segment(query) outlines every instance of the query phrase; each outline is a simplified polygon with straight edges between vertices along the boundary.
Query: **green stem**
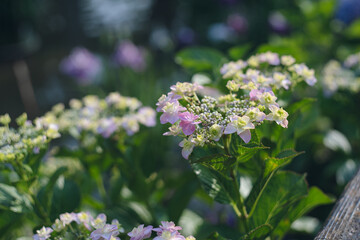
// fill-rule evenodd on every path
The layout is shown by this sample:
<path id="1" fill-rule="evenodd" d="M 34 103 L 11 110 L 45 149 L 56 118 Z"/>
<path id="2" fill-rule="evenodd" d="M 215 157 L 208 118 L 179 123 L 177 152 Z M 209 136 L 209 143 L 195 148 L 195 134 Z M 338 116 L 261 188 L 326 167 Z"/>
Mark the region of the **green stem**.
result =
<path id="1" fill-rule="evenodd" d="M 97 179 L 96 183 L 97 182 L 99 192 L 104 202 L 105 203 L 106 203 L 107 195 L 106 190 L 104 186 L 104 183 L 102 179 L 102 178 L 101 174 Z"/>
<path id="2" fill-rule="evenodd" d="M 231 135 L 232 134 L 227 134 L 229 135 L 223 135 L 224 149 L 226 153 L 226 154 L 231 155 L 230 152 Z"/>
<path id="3" fill-rule="evenodd" d="M 234 187 L 238 193 L 238 200 L 239 200 L 237 204 L 236 203 L 232 204 L 234 210 L 238 216 L 241 220 L 241 222 L 246 232 L 249 232 L 249 229 L 247 221 L 248 217 L 248 216 L 244 202 L 244 200 L 240 193 L 240 187 L 238 183 L 236 173 L 237 169 L 237 165 L 235 163 L 235 166 L 230 173 L 231 177 L 233 181 Z"/>

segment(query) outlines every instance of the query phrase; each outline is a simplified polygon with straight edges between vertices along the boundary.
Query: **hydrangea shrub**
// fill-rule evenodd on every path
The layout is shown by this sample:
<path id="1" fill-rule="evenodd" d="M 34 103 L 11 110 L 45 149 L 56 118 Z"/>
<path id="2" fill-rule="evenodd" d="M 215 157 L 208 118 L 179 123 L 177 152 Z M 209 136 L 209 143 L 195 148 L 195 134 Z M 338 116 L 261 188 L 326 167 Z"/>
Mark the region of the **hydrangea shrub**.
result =
<path id="1" fill-rule="evenodd" d="M 295 91 L 295 86 L 301 82 L 311 86 L 317 82 L 314 71 L 302 63 L 297 63 L 293 56 L 281 56 L 276 53 L 268 52 L 254 55 L 246 60 L 239 60 L 220 65 L 223 61 L 223 57 L 214 58 L 210 60 L 201 58 L 200 52 L 193 60 L 190 49 L 181 52 L 181 64 L 191 70 L 199 66 L 202 70 L 212 70 L 217 77 L 217 70 L 225 81 L 227 93 L 223 94 L 207 95 L 203 88 L 208 88 L 197 83 L 178 83 L 170 87 L 171 91 L 165 95 L 161 96 L 157 104 L 157 111 L 161 113 L 160 120 L 161 124 L 171 124 L 169 131 L 163 134 L 167 136 L 178 136 L 182 140 L 179 144 L 182 149 L 182 156 L 189 161 L 203 188 L 214 200 L 224 204 L 230 204 L 239 218 L 239 238 L 244 239 L 264 239 L 270 236 L 276 238 L 284 236 L 292 222 L 317 205 L 329 203 L 333 201 L 316 187 L 308 188 L 304 175 L 298 175 L 292 172 L 279 170 L 300 154 L 292 149 L 282 149 L 275 151 L 261 143 L 261 137 L 271 134 L 271 128 L 263 128 L 262 125 L 268 125 L 274 122 L 286 131 L 290 124 L 288 120 L 290 116 L 286 109 L 285 101 L 280 100 L 277 94 L 286 91 Z M 240 195 L 241 178 L 251 178 L 253 186 L 248 196 Z M 302 103 L 289 107 L 292 112 L 297 108 L 301 107 Z M 201 67 L 208 61 L 209 67 Z M 310 204 L 309 199 L 315 199 Z M 225 89 L 220 86 L 220 90 Z M 201 52 L 206 50 L 197 50 Z"/>

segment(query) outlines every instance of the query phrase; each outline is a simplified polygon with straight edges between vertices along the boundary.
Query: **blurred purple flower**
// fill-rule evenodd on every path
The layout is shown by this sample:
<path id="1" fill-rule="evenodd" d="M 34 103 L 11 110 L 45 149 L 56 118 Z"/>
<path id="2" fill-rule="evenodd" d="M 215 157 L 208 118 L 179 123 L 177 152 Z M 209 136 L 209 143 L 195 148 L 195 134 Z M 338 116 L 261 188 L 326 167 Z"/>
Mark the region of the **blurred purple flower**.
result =
<path id="1" fill-rule="evenodd" d="M 137 72 L 141 72 L 146 68 L 145 53 L 144 49 L 136 46 L 131 42 L 127 40 L 122 42 L 118 45 L 118 46 L 115 52 L 114 59 L 117 64 L 121 66 L 128 67 L 132 69 Z"/>
<path id="2" fill-rule="evenodd" d="M 34 155 L 35 154 L 39 154 L 40 150 L 40 148 L 38 147 L 34 147 L 33 150 Z"/>
<path id="3" fill-rule="evenodd" d="M 239 14 L 233 14 L 228 16 L 227 21 L 228 26 L 232 28 L 235 32 L 240 33 L 244 33 L 247 31 L 248 27 L 248 23 L 246 18 Z"/>
<path id="4" fill-rule="evenodd" d="M 78 48 L 73 49 L 71 53 L 67 58 L 63 59 L 60 65 L 60 68 L 63 73 L 72 77 L 76 79 L 80 85 L 87 85 L 91 83 L 95 79 L 96 75 L 100 72 L 101 68 L 101 64 L 99 59 L 89 51 L 85 48 L 81 47 L 76 47 Z"/>
<path id="5" fill-rule="evenodd" d="M 279 12 L 274 12 L 269 16 L 268 20 L 271 30 L 276 33 L 281 34 L 288 34 L 290 30 L 290 27 L 287 20 L 284 16 L 284 15 Z"/>
<path id="6" fill-rule="evenodd" d="M 180 45 L 189 45 L 194 43 L 195 41 L 195 33 L 192 29 L 187 27 L 183 27 L 177 32 L 177 36 L 178 42 Z"/>
<path id="7" fill-rule="evenodd" d="M 141 107 L 138 112 L 137 115 L 139 122 L 148 127 L 152 127 L 156 125 L 156 114 L 155 110 L 154 110 L 150 107 Z"/>
<path id="8" fill-rule="evenodd" d="M 101 119 L 100 122 L 98 129 L 97 127 L 97 132 L 103 136 L 105 138 L 109 138 L 117 129 L 118 128 L 115 121 L 114 120 L 110 118 L 105 118 L 107 119 Z"/>

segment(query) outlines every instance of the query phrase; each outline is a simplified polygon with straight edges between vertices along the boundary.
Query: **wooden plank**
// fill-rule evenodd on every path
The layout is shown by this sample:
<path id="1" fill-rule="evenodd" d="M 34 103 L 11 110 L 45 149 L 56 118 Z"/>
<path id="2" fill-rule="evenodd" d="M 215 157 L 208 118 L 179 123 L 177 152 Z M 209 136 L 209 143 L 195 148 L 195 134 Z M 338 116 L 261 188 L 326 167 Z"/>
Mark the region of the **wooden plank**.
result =
<path id="1" fill-rule="evenodd" d="M 323 228 L 320 232 L 316 237 L 315 240 L 360 240 L 360 169 L 352 180 L 346 187 L 342 195 L 336 204 L 329 216 Z"/>

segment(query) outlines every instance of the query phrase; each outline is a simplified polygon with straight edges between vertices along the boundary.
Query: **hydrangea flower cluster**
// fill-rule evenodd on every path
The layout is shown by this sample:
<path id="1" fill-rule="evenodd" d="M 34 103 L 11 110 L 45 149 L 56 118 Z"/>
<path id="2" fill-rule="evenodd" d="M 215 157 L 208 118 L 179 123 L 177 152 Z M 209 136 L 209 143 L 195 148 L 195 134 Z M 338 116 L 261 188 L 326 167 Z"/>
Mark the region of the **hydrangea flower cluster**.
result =
<path id="1" fill-rule="evenodd" d="M 10 116 L 7 114 L 0 116 L 0 124 L 4 125 L 0 127 L 0 162 L 10 162 L 14 160 L 20 161 L 30 154 L 38 154 L 40 150 L 46 148 L 47 144 L 53 139 L 58 138 L 60 135 L 58 131 L 58 126 L 55 124 L 49 124 L 45 126 L 38 121 L 32 122 L 27 119 L 27 115 L 24 113 L 15 120 L 19 128 L 16 129 L 9 127 L 11 120 Z"/>
<path id="2" fill-rule="evenodd" d="M 112 220 L 111 224 L 107 223 L 107 218 L 105 214 L 99 214 L 95 219 L 90 213 L 84 212 L 79 213 L 65 213 L 60 215 L 59 217 L 51 227 L 43 227 L 35 232 L 37 233 L 33 236 L 33 240 L 59 239 L 63 239 L 70 234 L 83 237 L 81 239 L 96 240 L 120 240 L 119 235 L 122 234 L 126 238 L 132 240 L 141 240 L 150 238 L 153 232 L 155 232 L 157 236 L 152 239 L 157 240 L 196 240 L 193 236 L 185 237 L 178 231 L 183 229 L 172 222 L 162 221 L 160 226 L 157 229 L 150 225 L 145 227 L 143 223 L 137 227 L 134 227 L 133 230 L 125 235 L 124 229 L 117 219 Z"/>
<path id="3" fill-rule="evenodd" d="M 345 61 L 343 65 L 339 62 L 335 60 L 329 61 L 325 66 L 323 70 L 322 80 L 322 84 L 326 95 L 331 95 L 340 89 L 347 90 L 354 92 L 358 92 L 360 89 L 360 77 L 356 74 L 358 69 L 360 69 L 360 53 L 352 55 L 350 55 Z"/>
<path id="4" fill-rule="evenodd" d="M 156 125 L 156 113 L 151 107 L 142 106 L 142 103 L 138 99 L 130 97 L 123 96 L 116 92 L 112 92 L 105 99 L 101 99 L 93 95 L 88 95 L 81 100 L 73 99 L 70 102 L 70 109 L 65 109 L 64 105 L 62 104 L 55 105 L 52 110 L 39 120 L 45 124 L 56 123 L 59 127 L 59 131 L 68 133 L 79 139 L 82 133 L 91 133 L 95 135 L 100 135 L 104 138 L 109 138 L 118 133 L 124 132 L 128 135 L 132 135 L 139 131 L 141 124 L 148 127 L 152 127 Z"/>
<path id="5" fill-rule="evenodd" d="M 187 160 L 196 146 L 203 146 L 206 144 L 211 144 L 215 145 L 223 136 L 235 133 L 239 135 L 242 140 L 247 144 L 251 139 L 251 130 L 265 121 L 274 121 L 282 127 L 287 128 L 288 122 L 287 120 L 288 114 L 277 102 L 277 98 L 273 91 L 282 88 L 287 89 L 300 81 L 306 81 L 309 85 L 313 85 L 316 81 L 314 74 L 314 70 L 310 69 L 304 64 L 295 64 L 295 59 L 290 56 L 284 56 L 280 57 L 275 53 L 267 52 L 250 57 L 247 61 L 230 62 L 224 65 L 220 71 L 224 78 L 228 79 L 226 86 L 229 90 L 229 94 L 220 96 L 216 98 L 204 95 L 201 99 L 197 95 L 202 92 L 203 87 L 196 83 L 178 83 L 170 87 L 171 91 L 167 94 L 160 97 L 157 104 L 157 111 L 162 113 L 159 121 L 163 124 L 170 123 L 172 125 L 164 135 L 180 136 L 184 138 L 179 144 L 182 148 L 182 156 Z"/>
<path id="6" fill-rule="evenodd" d="M 303 63 L 296 63 L 296 60 L 292 56 L 288 55 L 280 56 L 276 53 L 270 52 L 262 53 L 250 57 L 247 61 L 239 60 L 235 62 L 231 62 L 224 64 L 220 71 L 224 79 L 232 79 L 232 81 L 228 83 L 227 87 L 231 90 L 237 91 L 239 88 L 244 89 L 255 89 L 262 90 L 264 89 L 273 90 L 282 88 L 287 90 L 291 87 L 304 80 L 308 85 L 313 86 L 317 81 L 314 74 L 314 70 L 309 68 Z"/>
<path id="7" fill-rule="evenodd" d="M 275 121 L 283 127 L 287 127 L 287 118 L 288 114 L 284 109 L 280 107 L 276 101 L 276 97 L 272 91 L 251 90 L 249 94 L 239 95 L 232 93 L 221 96 L 217 99 L 209 96 L 205 96 L 200 99 L 197 95 L 197 90 L 201 88 L 200 85 L 189 83 L 178 83 L 170 88 L 173 90 L 167 94 L 162 96 L 157 104 L 157 111 L 162 112 L 160 119 L 162 124 L 168 123 L 173 124 L 164 135 L 180 136 L 184 138 L 179 145 L 183 147 L 182 154 L 185 159 L 188 159 L 195 146 L 204 146 L 204 144 L 215 144 L 223 135 L 236 133 L 242 138 L 244 142 L 248 143 L 251 138 L 250 130 L 254 128 L 265 120 Z"/>
<path id="8" fill-rule="evenodd" d="M 33 237 L 34 240 L 59 239 L 66 239 L 69 233 L 77 236 L 81 236 L 85 239 L 98 240 L 119 240 L 118 235 L 124 232 L 124 230 L 118 220 L 112 220 L 111 224 L 107 223 L 107 218 L 105 214 L 99 214 L 95 219 L 91 214 L 87 212 L 81 212 L 77 213 L 66 213 L 62 214 L 55 220 L 54 224 L 50 227 L 43 227 L 35 232 L 37 233 Z"/>

